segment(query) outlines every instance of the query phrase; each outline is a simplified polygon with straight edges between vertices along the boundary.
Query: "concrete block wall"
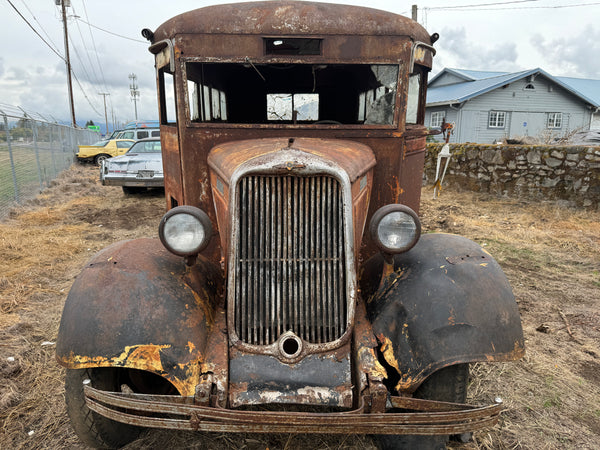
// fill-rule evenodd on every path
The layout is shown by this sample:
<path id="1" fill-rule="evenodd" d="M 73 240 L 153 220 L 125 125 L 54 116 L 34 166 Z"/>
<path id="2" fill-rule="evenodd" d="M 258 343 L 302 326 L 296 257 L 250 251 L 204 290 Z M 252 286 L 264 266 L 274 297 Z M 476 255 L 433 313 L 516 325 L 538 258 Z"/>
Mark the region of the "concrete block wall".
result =
<path id="1" fill-rule="evenodd" d="M 557 200 L 569 206 L 600 209 L 600 146 L 487 145 L 477 144 L 449 144 L 452 155 L 443 185 L 511 197 L 535 200 Z M 424 180 L 425 184 L 432 184 L 435 180 L 437 156 L 443 145 L 438 143 L 428 143 L 425 161 Z"/>

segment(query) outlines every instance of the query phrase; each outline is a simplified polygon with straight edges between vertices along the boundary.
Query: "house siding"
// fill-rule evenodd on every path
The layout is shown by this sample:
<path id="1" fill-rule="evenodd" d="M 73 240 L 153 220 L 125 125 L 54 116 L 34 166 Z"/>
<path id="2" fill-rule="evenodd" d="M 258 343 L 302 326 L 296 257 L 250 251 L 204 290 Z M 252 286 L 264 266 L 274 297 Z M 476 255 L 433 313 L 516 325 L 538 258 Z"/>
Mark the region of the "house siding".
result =
<path id="1" fill-rule="evenodd" d="M 450 142 L 466 142 L 489 143 L 506 138 L 512 138 L 526 136 L 548 138 L 552 136 L 561 136 L 578 129 L 587 129 L 591 121 L 591 111 L 587 109 L 585 103 L 579 100 L 572 94 L 542 75 L 538 75 L 532 83 L 536 89 L 532 91 L 523 89 L 530 83 L 528 78 L 519 80 L 481 95 L 465 102 L 458 112 L 456 120 L 457 127 Z M 505 128 L 488 128 L 489 111 L 506 111 Z M 562 113 L 562 126 L 558 129 L 547 129 L 547 113 Z M 427 108 L 427 112 L 436 110 L 436 108 Z"/>
<path id="2" fill-rule="evenodd" d="M 428 108 L 425 117 L 425 124 L 427 127 L 431 127 L 431 119 L 432 113 L 437 112 L 444 112 L 444 115 L 446 123 L 458 123 L 458 119 L 459 111 L 455 109 L 448 107 L 434 107 L 432 108 Z M 432 136 L 432 140 L 436 142 L 442 142 L 444 137 L 440 134 Z"/>

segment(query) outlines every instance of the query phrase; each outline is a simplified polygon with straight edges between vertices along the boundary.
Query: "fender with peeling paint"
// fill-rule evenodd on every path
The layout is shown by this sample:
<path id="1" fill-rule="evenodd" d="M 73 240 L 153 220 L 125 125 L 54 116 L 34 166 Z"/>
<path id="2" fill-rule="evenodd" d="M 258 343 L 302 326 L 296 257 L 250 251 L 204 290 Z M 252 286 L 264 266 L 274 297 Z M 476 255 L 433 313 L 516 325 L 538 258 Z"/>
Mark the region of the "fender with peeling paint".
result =
<path id="1" fill-rule="evenodd" d="M 377 255 L 366 262 L 361 279 L 361 290 L 367 301 L 367 313 L 380 346 L 380 351 L 387 364 L 397 372 L 389 379 L 398 391 L 413 392 L 427 377 L 440 368 L 455 364 L 482 361 L 504 361 L 518 359 L 524 355 L 524 342 L 519 312 L 509 283 L 497 262 L 477 244 L 463 237 L 446 234 L 425 234 L 410 252 L 394 256 L 394 270 L 383 280 L 384 263 L 382 255 Z"/>
<path id="2" fill-rule="evenodd" d="M 63 311 L 56 348 L 56 357 L 60 364 L 71 369 L 98 367 L 121 367 L 149 371 L 168 379 L 183 396 L 193 395 L 206 353 L 206 344 L 214 322 L 215 309 L 222 300 L 223 283 L 219 269 L 200 256 L 194 266 L 186 267 L 182 258 L 169 253 L 157 239 L 138 239 L 116 243 L 97 253 L 85 267 L 72 286 Z"/>

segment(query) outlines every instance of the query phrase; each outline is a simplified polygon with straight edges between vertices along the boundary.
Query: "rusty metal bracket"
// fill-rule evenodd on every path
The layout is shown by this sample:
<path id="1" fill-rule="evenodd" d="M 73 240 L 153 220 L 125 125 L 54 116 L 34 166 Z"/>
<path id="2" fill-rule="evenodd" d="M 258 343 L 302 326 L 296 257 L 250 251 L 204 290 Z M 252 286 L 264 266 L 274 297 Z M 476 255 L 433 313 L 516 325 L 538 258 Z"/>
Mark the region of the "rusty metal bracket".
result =
<path id="1" fill-rule="evenodd" d="M 90 409 L 112 420 L 144 427 L 217 432 L 294 433 L 326 433 L 342 434 L 351 432 L 361 434 L 397 434 L 432 435 L 457 434 L 487 428 L 497 423 L 503 405 L 477 406 L 400 397 L 390 397 L 392 407 L 416 412 L 365 413 L 364 400 L 357 409 L 344 412 L 323 413 L 256 411 L 234 410 L 194 405 L 192 399 L 186 397 L 120 393 L 103 391 L 85 385 L 86 403 Z"/>

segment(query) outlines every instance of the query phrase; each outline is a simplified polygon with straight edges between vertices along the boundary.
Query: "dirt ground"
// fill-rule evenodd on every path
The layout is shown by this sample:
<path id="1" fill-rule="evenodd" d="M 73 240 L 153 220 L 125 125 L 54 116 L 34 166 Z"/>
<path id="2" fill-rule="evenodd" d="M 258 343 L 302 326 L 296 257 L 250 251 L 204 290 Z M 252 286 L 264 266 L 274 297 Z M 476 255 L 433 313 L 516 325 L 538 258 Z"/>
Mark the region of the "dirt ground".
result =
<path id="1" fill-rule="evenodd" d="M 514 363 L 477 364 L 472 367 L 469 394 L 470 403 L 487 403 L 500 395 L 506 407 L 500 424 L 492 429 L 475 434 L 469 443 L 450 445 L 462 449 L 600 449 L 600 213 L 565 208 L 553 203 L 521 201 L 446 189 L 438 199 L 431 200 L 432 191 L 424 187 L 421 214 L 425 230 L 461 234 L 483 245 L 502 265 L 512 285 L 521 312 L 527 348 L 526 358 Z M 74 165 L 35 200 L 13 212 L 0 226 L 0 449 L 83 448 L 71 429 L 64 407 L 64 370 L 55 363 L 54 348 L 62 307 L 71 284 L 85 263 L 94 253 L 115 241 L 145 236 L 154 236 L 165 205 L 162 191 L 126 198 L 118 187 L 101 187 L 97 181 L 97 167 Z M 332 449 L 372 449 L 376 446 L 370 437 L 305 436 L 219 435 L 149 431 L 127 448 L 219 448 L 278 449 L 309 448 Z"/>

